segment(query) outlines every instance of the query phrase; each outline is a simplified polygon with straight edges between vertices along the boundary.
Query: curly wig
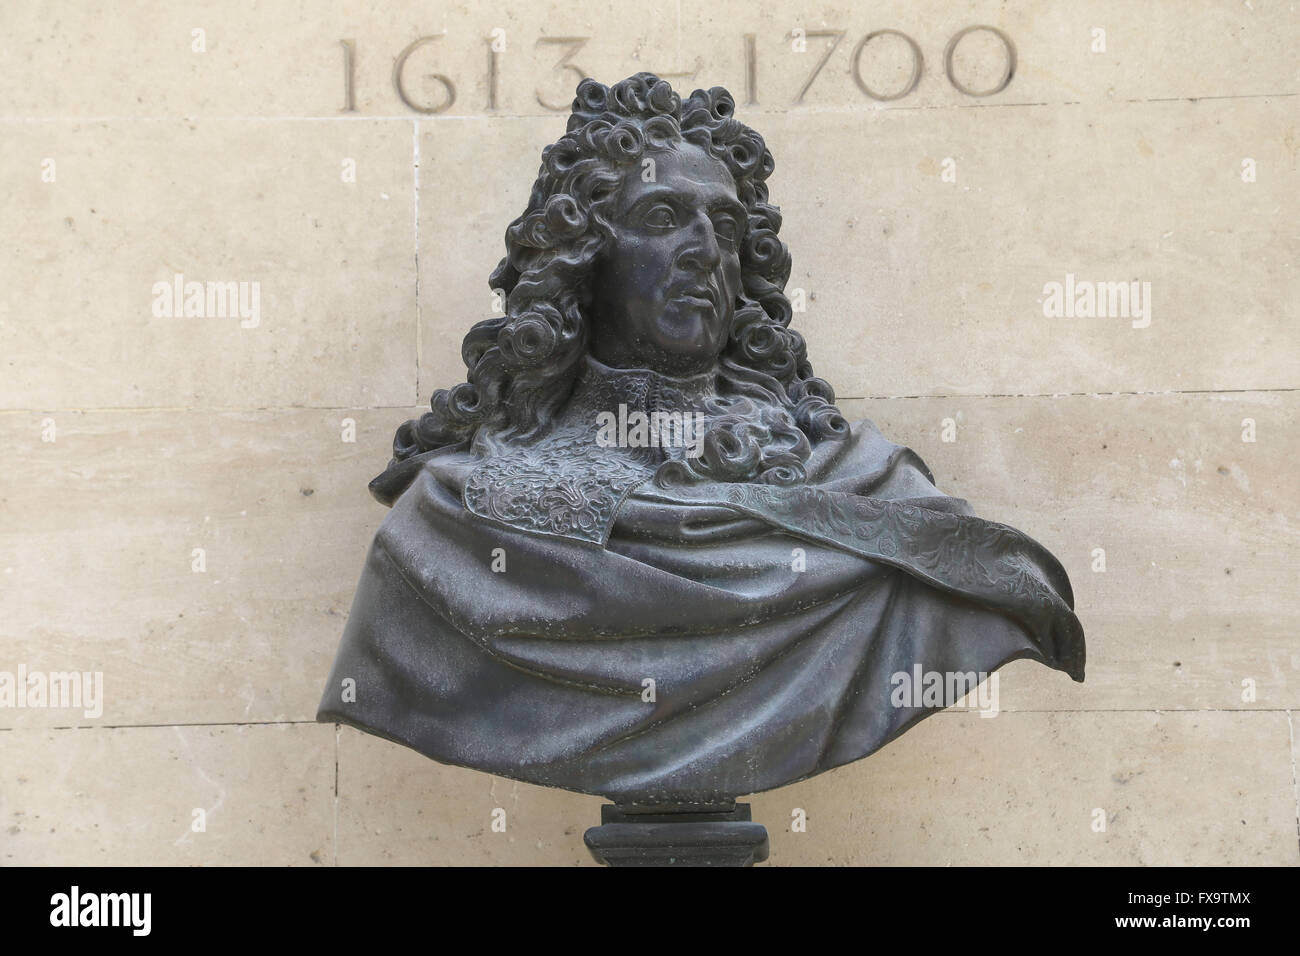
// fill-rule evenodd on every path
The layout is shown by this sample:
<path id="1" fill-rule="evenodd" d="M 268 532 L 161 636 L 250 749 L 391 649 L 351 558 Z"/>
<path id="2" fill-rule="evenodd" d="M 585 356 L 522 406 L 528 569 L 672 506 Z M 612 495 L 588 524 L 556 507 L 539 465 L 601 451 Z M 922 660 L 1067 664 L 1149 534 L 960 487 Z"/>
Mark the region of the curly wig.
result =
<path id="1" fill-rule="evenodd" d="M 430 412 L 397 428 L 389 470 L 439 448 L 464 442 L 486 454 L 501 441 L 530 441 L 544 434 L 570 395 L 588 345 L 590 295 L 588 277 L 612 233 L 611 217 L 624 176 L 638 171 L 642 157 L 689 141 L 723 162 L 734 179 L 737 197 L 747 209 L 746 229 L 739 246 L 742 280 L 731 327 L 719 361 L 719 382 L 732 394 L 747 399 L 711 426 L 699 458 L 664 467 L 659 480 L 761 481 L 788 484 L 800 482 L 813 443 L 844 438 L 849 430 L 828 383 L 814 376 L 801 335 L 788 328 L 792 310 L 783 290 L 792 265 L 787 247 L 779 237 L 781 211 L 769 203 L 766 181 L 775 163 L 760 134 L 733 118 L 734 100 L 725 89 L 697 90 L 684 103 L 669 83 L 650 73 L 639 73 L 610 87 L 588 78 L 579 83 L 565 135 L 545 149 L 527 208 L 506 230 L 506 254 L 490 278 L 491 287 L 505 294 L 505 315 L 476 323 L 463 340 L 462 356 L 468 370 L 466 382 L 434 393 Z"/>

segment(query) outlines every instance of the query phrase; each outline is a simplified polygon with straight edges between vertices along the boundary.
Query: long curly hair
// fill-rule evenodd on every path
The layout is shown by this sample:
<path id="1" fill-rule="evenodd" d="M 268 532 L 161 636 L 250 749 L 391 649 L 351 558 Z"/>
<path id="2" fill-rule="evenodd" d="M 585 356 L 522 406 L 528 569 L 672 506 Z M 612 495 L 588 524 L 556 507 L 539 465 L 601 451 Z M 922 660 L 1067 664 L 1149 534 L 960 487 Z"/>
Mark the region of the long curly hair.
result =
<path id="1" fill-rule="evenodd" d="M 545 432 L 568 399 L 588 348 L 590 289 L 587 277 L 612 233 L 613 208 L 625 175 L 638 171 L 643 155 L 689 141 L 723 162 L 733 177 L 737 196 L 747 209 L 747 227 L 739 245 L 742 281 L 728 338 L 719 360 L 719 387 L 742 399 L 710 424 L 699 458 L 667 463 L 660 480 L 758 481 L 790 484 L 802 481 L 812 443 L 846 438 L 849 426 L 834 404 L 833 389 L 813 373 L 801 334 L 788 328 L 793 310 L 783 290 L 792 267 L 788 247 L 779 237 L 780 209 L 768 203 L 767 179 L 775 163 L 760 134 L 734 118 L 734 99 L 723 87 L 695 91 L 685 103 L 665 80 L 644 71 L 609 87 L 588 78 L 579 83 L 565 135 L 545 149 L 527 208 L 506 230 L 506 255 L 491 275 L 490 286 L 505 293 L 505 315 L 476 323 L 463 340 L 462 356 L 468 370 L 467 381 L 433 394 L 430 412 L 397 428 L 389 471 L 432 450 L 466 441 L 485 453 L 504 442 L 533 440 Z"/>

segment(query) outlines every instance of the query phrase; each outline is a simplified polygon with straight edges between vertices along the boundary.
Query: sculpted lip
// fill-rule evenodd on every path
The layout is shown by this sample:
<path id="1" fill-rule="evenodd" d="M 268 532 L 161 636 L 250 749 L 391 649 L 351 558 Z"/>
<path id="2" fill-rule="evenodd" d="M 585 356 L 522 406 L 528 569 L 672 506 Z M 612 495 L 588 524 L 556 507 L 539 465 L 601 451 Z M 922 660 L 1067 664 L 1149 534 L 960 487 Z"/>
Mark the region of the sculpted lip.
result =
<path id="1" fill-rule="evenodd" d="M 677 289 L 671 300 L 717 309 L 718 304 L 716 293 L 706 284 L 694 283 Z"/>

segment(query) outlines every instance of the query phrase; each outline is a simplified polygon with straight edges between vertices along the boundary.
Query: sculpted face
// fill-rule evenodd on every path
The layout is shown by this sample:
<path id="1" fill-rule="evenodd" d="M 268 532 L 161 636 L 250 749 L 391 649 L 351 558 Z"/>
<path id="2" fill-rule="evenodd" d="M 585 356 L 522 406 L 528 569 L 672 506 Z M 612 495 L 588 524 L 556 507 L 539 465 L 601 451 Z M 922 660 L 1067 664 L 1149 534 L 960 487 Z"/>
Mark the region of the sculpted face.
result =
<path id="1" fill-rule="evenodd" d="M 653 152 L 655 181 L 644 182 L 640 167 L 628 174 L 617 199 L 613 238 L 597 263 L 592 280 L 592 355 L 600 362 L 617 368 L 648 368 L 670 375 L 691 375 L 713 368 L 726 341 L 742 279 L 738 251 L 746 228 L 746 211 L 736 194 L 734 182 L 725 165 L 694 144 L 682 142 L 675 149 Z"/>

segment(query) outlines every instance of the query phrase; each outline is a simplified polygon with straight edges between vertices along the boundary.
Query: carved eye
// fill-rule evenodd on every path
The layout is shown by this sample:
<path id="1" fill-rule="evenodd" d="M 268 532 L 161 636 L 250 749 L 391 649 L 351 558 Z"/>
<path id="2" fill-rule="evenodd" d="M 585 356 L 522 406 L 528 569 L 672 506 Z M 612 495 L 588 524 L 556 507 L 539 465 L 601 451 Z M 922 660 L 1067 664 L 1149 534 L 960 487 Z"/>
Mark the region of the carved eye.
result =
<path id="1" fill-rule="evenodd" d="M 714 231 L 717 238 L 722 241 L 734 246 L 740 239 L 740 226 L 734 217 L 723 215 L 714 220 Z"/>
<path id="2" fill-rule="evenodd" d="M 646 226 L 653 228 L 673 228 L 677 223 L 675 214 L 671 206 L 660 204 L 651 208 L 645 215 L 643 221 Z"/>

